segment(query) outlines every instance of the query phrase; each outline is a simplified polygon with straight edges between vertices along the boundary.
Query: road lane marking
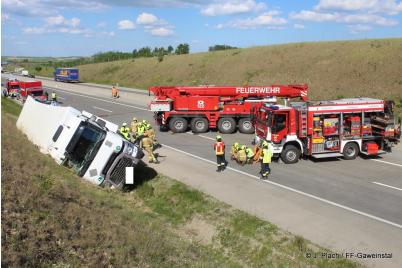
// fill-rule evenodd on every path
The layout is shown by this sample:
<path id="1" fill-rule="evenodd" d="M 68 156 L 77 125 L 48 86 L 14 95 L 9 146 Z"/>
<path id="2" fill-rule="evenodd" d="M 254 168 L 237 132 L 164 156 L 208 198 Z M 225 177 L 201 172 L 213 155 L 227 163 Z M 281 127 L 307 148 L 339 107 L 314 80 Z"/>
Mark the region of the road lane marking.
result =
<path id="1" fill-rule="evenodd" d="M 69 94 L 84 97 L 96 100 L 98 100 L 109 103 L 117 104 L 123 106 L 134 108 L 140 110 L 149 111 L 149 109 L 144 108 L 132 105 L 130 105 L 113 101 L 106 100 L 99 98 L 86 95 L 75 93 L 70 92 L 65 90 L 57 89 L 55 90 L 57 91 L 61 91 L 67 94 Z M 45 87 L 51 89 L 53 89 L 50 87 Z"/>
<path id="2" fill-rule="evenodd" d="M 317 196 L 295 189 L 291 187 L 280 184 L 272 181 L 266 180 L 262 180 L 257 176 L 229 167 L 225 168 L 233 171 L 247 176 L 259 181 L 273 185 L 307 197 L 323 202 L 345 210 L 355 213 L 386 224 L 402 229 L 402 225 L 387 220 L 355 209 Z M 192 157 L 214 165 L 216 165 L 215 162 L 178 149 L 164 144 L 161 144 L 165 147 L 169 148 L 173 150 Z"/>
<path id="3" fill-rule="evenodd" d="M 402 191 L 402 189 L 400 188 L 399 188 L 385 184 L 377 182 L 372 182 L 372 183 L 382 186 L 390 188 L 397 190 Z"/>
<path id="4" fill-rule="evenodd" d="M 398 164 L 394 163 L 381 160 L 375 159 L 370 159 L 370 160 L 379 162 L 388 164 L 400 167 L 402 167 L 402 164 Z"/>
<path id="5" fill-rule="evenodd" d="M 96 106 L 92 106 L 92 108 L 104 111 L 112 113 L 113 111 L 102 108 Z"/>

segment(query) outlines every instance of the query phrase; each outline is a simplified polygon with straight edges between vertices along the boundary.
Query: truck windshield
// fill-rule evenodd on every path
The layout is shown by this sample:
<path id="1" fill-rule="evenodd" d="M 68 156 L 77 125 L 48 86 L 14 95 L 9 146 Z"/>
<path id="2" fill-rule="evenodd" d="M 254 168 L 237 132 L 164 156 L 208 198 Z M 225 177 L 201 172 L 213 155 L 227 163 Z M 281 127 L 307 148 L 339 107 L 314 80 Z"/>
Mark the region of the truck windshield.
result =
<path id="1" fill-rule="evenodd" d="M 69 161 L 69 165 L 73 167 L 80 175 L 84 174 L 95 156 L 106 135 L 105 131 L 101 129 L 86 122 L 83 122 L 77 130 L 73 138 L 70 143 L 66 149 L 67 153 L 67 157 Z"/>
<path id="2" fill-rule="evenodd" d="M 286 114 L 275 114 L 273 117 L 272 128 L 271 126 L 272 132 L 273 133 L 277 133 L 282 130 L 286 127 Z"/>

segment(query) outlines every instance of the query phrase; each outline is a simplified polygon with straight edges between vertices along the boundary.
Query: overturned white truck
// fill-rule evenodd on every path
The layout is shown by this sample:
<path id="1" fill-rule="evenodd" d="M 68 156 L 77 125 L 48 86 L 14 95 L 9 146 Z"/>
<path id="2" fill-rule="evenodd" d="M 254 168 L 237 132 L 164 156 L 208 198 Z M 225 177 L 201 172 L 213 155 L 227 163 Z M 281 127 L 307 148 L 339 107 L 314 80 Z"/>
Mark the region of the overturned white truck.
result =
<path id="1" fill-rule="evenodd" d="M 27 135 L 29 140 L 39 147 L 42 153 L 49 154 L 59 164 L 73 169 L 78 175 L 95 184 L 119 188 L 123 187 L 126 181 L 134 182 L 134 175 L 130 167 L 135 167 L 144 155 L 142 151 L 137 145 L 127 141 L 117 133 L 118 129 L 117 125 L 96 116 L 85 111 L 81 112 L 71 107 L 52 106 L 40 103 L 29 96 L 26 102 L 17 121 L 17 126 L 21 131 Z"/>

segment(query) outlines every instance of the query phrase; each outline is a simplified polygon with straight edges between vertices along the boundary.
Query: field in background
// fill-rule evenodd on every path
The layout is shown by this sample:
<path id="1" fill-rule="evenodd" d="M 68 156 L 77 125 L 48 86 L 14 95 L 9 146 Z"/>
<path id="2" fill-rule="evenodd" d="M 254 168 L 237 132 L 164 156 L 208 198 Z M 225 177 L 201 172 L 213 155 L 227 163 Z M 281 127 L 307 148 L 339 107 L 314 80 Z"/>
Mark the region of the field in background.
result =
<path id="1" fill-rule="evenodd" d="M 145 167 L 136 170 L 137 179 L 141 177 L 145 180 L 132 191 L 123 192 L 103 189 L 86 182 L 74 175 L 71 171 L 59 166 L 48 156 L 41 154 L 15 126 L 20 107 L 8 100 L 2 98 L 2 130 L 2 146 L 1 150 L 2 186 L 1 190 L 2 206 L 2 266 L 23 267 L 201 267 L 353 267 L 360 266 L 345 259 L 330 260 L 319 258 L 306 258 L 306 253 L 326 252 L 326 250 L 311 243 L 302 238 L 286 232 L 272 224 L 230 207 L 196 190 L 192 189 L 177 181 L 155 173 L 152 169 Z"/>
<path id="2" fill-rule="evenodd" d="M 104 63 L 90 64 L 78 66 L 80 70 L 80 79 L 85 82 L 92 82 L 112 85 L 117 83 L 122 86 L 146 89 L 150 86 L 163 85 L 199 85 L 203 84 L 218 85 L 259 85 L 307 83 L 310 87 L 310 99 L 328 99 L 361 96 L 394 100 L 402 108 L 402 38 L 395 39 L 302 43 L 258 47 L 181 55 L 167 55 L 160 63 L 157 58 L 142 58 Z M 41 70 L 38 74 L 52 77 L 53 69 L 48 67 Z"/>

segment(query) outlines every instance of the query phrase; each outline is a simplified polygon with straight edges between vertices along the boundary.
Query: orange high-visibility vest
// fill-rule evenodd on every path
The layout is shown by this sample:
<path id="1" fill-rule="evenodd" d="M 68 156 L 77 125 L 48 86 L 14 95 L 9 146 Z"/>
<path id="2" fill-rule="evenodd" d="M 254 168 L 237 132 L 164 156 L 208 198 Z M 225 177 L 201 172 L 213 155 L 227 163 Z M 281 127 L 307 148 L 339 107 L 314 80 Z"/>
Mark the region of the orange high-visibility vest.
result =
<path id="1" fill-rule="evenodd" d="M 223 155 L 224 153 L 224 151 L 225 147 L 224 142 L 216 142 L 214 146 L 214 148 L 216 155 Z"/>

